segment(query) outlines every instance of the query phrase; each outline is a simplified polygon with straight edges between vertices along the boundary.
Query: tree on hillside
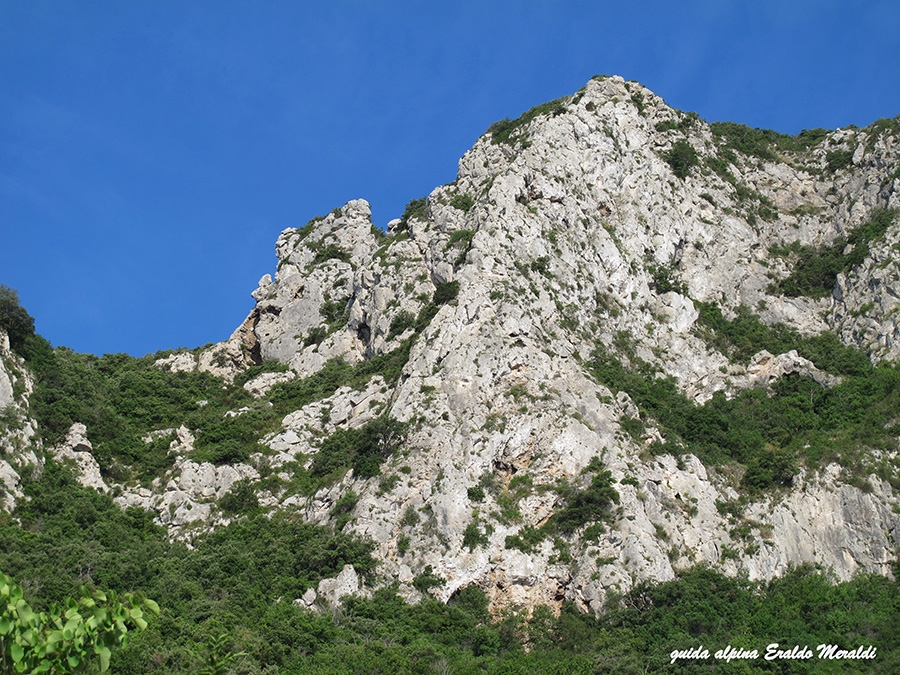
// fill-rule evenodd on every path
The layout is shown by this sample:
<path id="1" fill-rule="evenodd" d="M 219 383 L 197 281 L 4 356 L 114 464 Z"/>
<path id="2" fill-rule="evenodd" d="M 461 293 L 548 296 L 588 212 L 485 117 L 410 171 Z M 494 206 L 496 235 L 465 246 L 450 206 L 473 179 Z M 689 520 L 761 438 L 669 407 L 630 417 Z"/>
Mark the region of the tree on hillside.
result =
<path id="1" fill-rule="evenodd" d="M 8 334 L 11 348 L 19 353 L 27 338 L 34 334 L 34 319 L 19 303 L 18 294 L 16 290 L 0 283 L 0 328 Z"/>

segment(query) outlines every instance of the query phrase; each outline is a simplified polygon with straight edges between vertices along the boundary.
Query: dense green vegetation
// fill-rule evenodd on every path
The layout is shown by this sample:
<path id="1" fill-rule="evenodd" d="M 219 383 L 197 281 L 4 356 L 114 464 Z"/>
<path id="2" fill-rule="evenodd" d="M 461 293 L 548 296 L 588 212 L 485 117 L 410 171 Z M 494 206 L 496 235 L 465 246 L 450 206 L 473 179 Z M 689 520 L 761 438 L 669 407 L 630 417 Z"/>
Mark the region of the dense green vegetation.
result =
<path id="1" fill-rule="evenodd" d="M 455 194 L 450 202 L 450 205 L 455 208 L 464 212 L 467 212 L 474 206 L 475 202 L 474 198 L 470 195 L 466 194 Z"/>
<path id="2" fill-rule="evenodd" d="M 337 477 L 352 467 L 356 475 L 366 477 L 379 476 L 381 463 L 405 440 L 408 424 L 399 422 L 385 414 L 358 429 L 348 428 L 341 428 L 326 439 L 313 459 L 310 469 L 312 476 L 321 478 L 331 475 Z"/>
<path id="3" fill-rule="evenodd" d="M 618 491 L 614 488 L 611 472 L 603 470 L 595 457 L 582 473 L 594 474 L 586 487 L 578 488 L 564 480 L 554 488 L 562 502 L 562 507 L 540 527 L 528 526 L 521 528 L 517 534 L 506 537 L 505 544 L 507 548 L 514 548 L 527 553 L 533 551 L 544 539 L 553 538 L 557 550 L 564 556 L 568 555 L 568 545 L 556 535 L 562 534 L 569 535 L 585 525 L 589 525 L 585 540 L 590 538 L 589 532 L 599 532 L 614 516 L 613 505 L 619 503 L 620 497 Z M 503 511 L 499 515 L 500 522 L 522 518 L 516 502 L 530 490 L 532 480 L 526 476 L 516 476 L 505 493 L 498 495 L 497 501 Z M 518 490 L 515 481 L 520 478 L 528 480 L 524 490 Z"/>
<path id="4" fill-rule="evenodd" d="M 774 355 L 796 349 L 799 355 L 810 360 L 819 368 L 835 375 L 865 376 L 872 372 L 872 366 L 867 356 L 856 348 L 845 346 L 833 332 L 827 332 L 814 336 L 802 336 L 795 330 L 783 324 L 766 325 L 745 306 L 738 307 L 733 319 L 727 319 L 716 304 L 693 301 L 699 312 L 698 321 L 699 335 L 713 348 L 729 357 L 732 362 L 746 365 L 752 356 L 765 349 Z"/>
<path id="5" fill-rule="evenodd" d="M 0 516 L 0 568 L 21 583 L 28 601 L 38 612 L 77 594 L 84 584 L 144 595 L 159 602 L 160 615 L 147 617 L 147 630 L 132 634 L 127 647 L 112 652 L 110 672 L 136 674 L 200 673 L 210 663 L 220 664 L 215 672 L 239 674 L 301 674 L 562 673 L 708 673 L 759 672 L 800 673 L 895 672 L 900 665 L 900 635 L 895 626 L 900 606 L 900 588 L 895 581 L 867 574 L 836 586 L 812 568 L 801 568 L 766 585 L 728 577 L 700 566 L 664 584 L 640 584 L 628 594 L 609 598 L 606 613 L 597 619 L 565 604 L 559 617 L 539 606 L 530 618 L 512 612 L 492 619 L 484 593 L 472 586 L 458 590 L 447 605 L 429 598 L 410 607 L 389 584 L 370 599 L 348 599 L 342 609 L 316 614 L 292 602 L 321 578 L 333 576 L 348 562 L 371 581 L 378 575 L 368 544 L 328 528 L 306 524 L 288 514 L 249 517 L 197 540 L 193 548 L 168 541 L 146 513 L 137 509 L 119 510 L 108 497 L 76 485 L 66 470 L 49 464 L 41 477 L 24 485 L 32 500 L 21 503 L 15 517 Z M 762 651 L 773 641 L 789 647 L 833 643 L 848 647 L 876 645 L 875 661 L 765 661 L 762 657 L 746 663 L 671 661 L 671 651 L 703 645 L 711 651 L 731 646 Z M 426 570 L 416 578 L 425 591 L 443 584 L 439 576 Z"/>
<path id="6" fill-rule="evenodd" d="M 248 456 L 250 447 L 256 440 L 248 430 L 252 420 L 269 415 L 238 385 L 223 387 L 221 380 L 205 373 L 166 372 L 151 365 L 160 355 L 151 355 L 138 359 L 125 354 L 106 355 L 102 357 L 77 353 L 65 348 L 52 349 L 41 337 L 30 343 L 29 364 L 36 376 L 38 385 L 31 404 L 46 443 L 55 443 L 61 439 L 73 422 L 84 422 L 94 447 L 94 454 L 104 471 L 120 480 L 132 477 L 153 475 L 166 466 L 165 449 L 148 447 L 141 438 L 152 430 L 176 427 L 182 424 L 199 431 L 196 445 L 198 452 L 210 452 L 221 462 Z M 226 418 L 223 413 L 242 406 L 255 406 L 250 417 Z"/>
<path id="7" fill-rule="evenodd" d="M 25 482 L 25 490 L 31 499 L 21 503 L 14 519 L 0 514 L 0 567 L 22 583 L 33 607 L 41 611 L 75 593 L 85 583 L 122 592 L 138 592 L 155 599 L 163 610 L 146 633 L 135 637 L 127 648 L 113 655 L 112 671 L 125 673 L 168 672 L 198 672 L 198 660 L 206 645 L 225 632 L 261 663 L 277 664 L 304 644 L 290 624 L 303 615 L 290 602 L 323 577 L 334 576 L 349 562 L 363 576 L 374 573 L 371 545 L 324 527 L 307 524 L 293 514 L 252 516 L 211 533 L 190 548 L 166 540 L 164 529 L 153 524 L 151 515 L 139 509 L 120 510 L 109 497 L 76 485 L 67 469 L 48 463 L 39 479 Z"/>
<path id="8" fill-rule="evenodd" d="M 740 152 L 746 155 L 773 162 L 778 161 L 778 153 L 791 152 L 802 152 L 820 143 L 826 136 L 828 132 L 820 128 L 809 130 L 804 130 L 795 136 L 786 135 L 770 130 L 753 128 L 748 126 L 731 122 L 714 122 L 709 125 L 712 133 L 726 148 Z"/>
<path id="9" fill-rule="evenodd" d="M 514 120 L 506 118 L 493 123 L 488 130 L 493 144 L 504 144 L 515 145 L 520 142 L 526 148 L 529 143 L 524 132 L 514 133 L 528 124 L 537 117 L 543 115 L 556 116 L 566 112 L 565 99 L 561 98 L 533 107 Z"/>
<path id="10" fill-rule="evenodd" d="M 587 366 L 597 379 L 613 391 L 626 391 L 642 413 L 640 417 L 623 423 L 625 430 L 640 440 L 647 424 L 657 424 L 667 441 L 651 447 L 654 452 L 693 453 L 710 466 L 733 462 L 744 466 L 741 486 L 750 493 L 791 484 L 799 462 L 816 469 L 833 460 L 844 466 L 848 480 L 867 489 L 866 476 L 872 473 L 900 488 L 900 475 L 892 463 L 871 450 L 895 450 L 900 429 L 895 414 L 900 405 L 900 369 L 887 365 L 872 366 L 862 353 L 842 345 L 833 334 L 806 338 L 783 326 L 767 327 L 744 308 L 730 321 L 714 305 L 699 303 L 703 335 L 712 345 L 741 363 L 763 348 L 777 354 L 794 349 L 824 370 L 843 376 L 842 383 L 827 389 L 808 378 L 791 374 L 774 383 L 772 391 L 746 390 L 728 401 L 720 392 L 700 407 L 681 394 L 672 378 L 661 377 L 656 368 L 638 358 L 628 347 L 627 340 L 618 340 L 619 355 L 599 344 Z"/>
<path id="11" fill-rule="evenodd" d="M 867 222 L 852 229 L 846 238 L 838 237 L 831 244 L 814 247 L 802 245 L 798 241 L 788 246 L 774 246 L 770 248 L 770 253 L 775 256 L 794 260 L 794 267 L 790 275 L 773 286 L 772 290 L 790 297 L 806 296 L 811 297 L 825 297 L 833 292 L 838 274 L 845 272 L 862 263 L 869 254 L 869 243 L 883 237 L 896 216 L 895 210 L 880 209 L 875 211 Z M 843 253 L 849 244 L 852 248 L 847 254 Z"/>

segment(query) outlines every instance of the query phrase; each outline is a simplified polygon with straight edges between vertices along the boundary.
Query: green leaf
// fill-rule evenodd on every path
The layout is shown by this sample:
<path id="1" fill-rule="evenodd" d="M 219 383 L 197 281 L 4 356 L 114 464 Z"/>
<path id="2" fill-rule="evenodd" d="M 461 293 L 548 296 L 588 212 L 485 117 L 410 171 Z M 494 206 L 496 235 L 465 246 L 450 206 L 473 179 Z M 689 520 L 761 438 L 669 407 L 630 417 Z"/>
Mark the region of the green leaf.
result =
<path id="1" fill-rule="evenodd" d="M 12 629 L 13 624 L 8 618 L 4 617 L 0 619 L 0 635 L 5 635 L 9 634 Z"/>
<path id="2" fill-rule="evenodd" d="M 144 599 L 144 606 L 152 612 L 158 615 L 160 612 L 160 607 L 156 602 L 151 599 Z"/>
<path id="3" fill-rule="evenodd" d="M 30 624 L 36 619 L 36 615 L 27 603 L 23 599 L 19 599 L 15 605 L 20 623 L 26 624 Z"/>
<path id="4" fill-rule="evenodd" d="M 101 672 L 105 672 L 108 670 L 111 653 L 107 647 L 101 647 L 99 651 L 100 661 L 100 668 Z"/>
<path id="5" fill-rule="evenodd" d="M 20 633 L 19 637 L 27 646 L 33 647 L 37 643 L 37 639 L 34 631 L 30 628 Z"/>
<path id="6" fill-rule="evenodd" d="M 24 650 L 22 646 L 14 642 L 10 647 L 10 653 L 12 657 L 14 663 L 18 664 L 23 659 L 24 655 Z"/>

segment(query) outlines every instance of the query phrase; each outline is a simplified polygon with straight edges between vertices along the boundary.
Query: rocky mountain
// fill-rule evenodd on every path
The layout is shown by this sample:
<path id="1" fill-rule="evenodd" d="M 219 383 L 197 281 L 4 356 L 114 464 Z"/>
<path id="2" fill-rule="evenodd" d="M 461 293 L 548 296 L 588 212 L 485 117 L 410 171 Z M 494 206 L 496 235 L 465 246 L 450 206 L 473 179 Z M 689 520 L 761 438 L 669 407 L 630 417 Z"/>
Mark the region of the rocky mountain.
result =
<path id="1" fill-rule="evenodd" d="M 277 238 L 277 272 L 263 276 L 253 294 L 257 305 L 228 342 L 159 358 L 153 366 L 166 372 L 207 373 L 246 392 L 246 403 L 224 414 L 252 431 L 244 454 L 210 457 L 196 447 L 207 429 L 184 424 L 145 430 L 145 444 L 168 443 L 158 477 L 143 482 L 94 461 L 91 428 L 75 425 L 56 447 L 25 451 L 36 431 L 26 403 L 33 386 L 23 365 L 4 345 L 0 400 L 7 421 L 3 466 L 7 511 L 15 504 L 20 468 L 43 457 L 75 458 L 84 483 L 113 493 L 118 504 L 152 510 L 175 538 L 187 538 L 240 517 L 239 497 L 268 510 L 290 510 L 310 522 L 331 523 L 374 542 L 380 577 L 362 583 L 351 567 L 318 588 L 328 598 L 392 583 L 411 601 L 428 592 L 444 600 L 473 583 L 485 592 L 495 608 L 558 607 L 567 599 L 590 612 L 644 580 L 663 581 L 700 562 L 753 579 L 770 579 L 803 562 L 819 563 L 843 580 L 862 570 L 890 575 L 900 529 L 897 418 L 866 400 L 895 405 L 885 374 L 877 391 L 862 381 L 872 373 L 890 372 L 899 355 L 897 312 L 900 302 L 900 123 L 886 119 L 864 129 L 816 130 L 790 137 L 731 124 L 712 124 L 675 109 L 644 87 L 617 77 L 596 77 L 578 92 L 494 125 L 460 161 L 457 180 L 412 203 L 384 233 L 372 224 L 369 203 L 357 199 Z M 315 591 L 297 602 L 314 605 Z"/>

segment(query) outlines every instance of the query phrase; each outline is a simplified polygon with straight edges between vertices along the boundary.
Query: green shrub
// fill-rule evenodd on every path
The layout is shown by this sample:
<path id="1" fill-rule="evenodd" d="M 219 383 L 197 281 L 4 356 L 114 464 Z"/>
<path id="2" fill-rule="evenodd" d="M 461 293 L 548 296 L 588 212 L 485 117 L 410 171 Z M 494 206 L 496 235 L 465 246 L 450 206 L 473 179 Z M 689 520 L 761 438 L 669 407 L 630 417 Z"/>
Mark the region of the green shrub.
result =
<path id="1" fill-rule="evenodd" d="M 264 373 L 277 373 L 290 371 L 288 364 L 281 363 L 276 359 L 268 359 L 259 364 L 248 367 L 236 376 L 233 381 L 235 385 L 242 387 L 245 383 L 254 379 Z"/>
<path id="2" fill-rule="evenodd" d="M 658 265 L 652 264 L 648 268 L 652 278 L 652 286 L 657 293 L 662 294 L 674 291 L 681 294 L 687 294 L 687 286 L 679 279 L 674 265 Z"/>
<path id="3" fill-rule="evenodd" d="M 826 154 L 826 160 L 828 169 L 833 173 L 845 168 L 846 168 L 852 164 L 853 150 L 829 150 Z"/>
<path id="4" fill-rule="evenodd" d="M 510 535 L 505 538 L 505 547 L 519 550 L 525 553 L 533 553 L 537 547 L 546 537 L 548 533 L 544 528 L 538 528 L 529 525 L 520 529 L 518 533 L 514 535 Z"/>
<path id="5" fill-rule="evenodd" d="M 549 256 L 541 256 L 531 261 L 530 265 L 530 269 L 546 277 L 553 277 L 549 270 L 549 266 L 550 260 Z"/>
<path id="6" fill-rule="evenodd" d="M 664 158 L 678 178 L 685 179 L 689 174 L 691 169 L 699 164 L 699 158 L 697 153 L 691 145 L 685 139 L 680 139 L 673 144 L 670 150 L 665 153 Z"/>
<path id="7" fill-rule="evenodd" d="M 435 306 L 440 306 L 448 303 L 457 298 L 459 291 L 459 282 L 455 280 L 454 281 L 438 284 L 435 289 L 432 301 Z"/>
<path id="8" fill-rule="evenodd" d="M 331 243 L 318 248 L 315 252 L 312 264 L 316 265 L 334 259 L 349 263 L 350 261 L 350 253 L 344 249 L 339 245 L 335 243 Z"/>
<path id="9" fill-rule="evenodd" d="M 259 501 L 254 487 L 252 483 L 249 479 L 242 479 L 234 483 L 229 490 L 217 503 L 223 512 L 228 515 L 247 514 L 253 513 L 259 510 Z"/>
<path id="10" fill-rule="evenodd" d="M 567 505 L 554 515 L 552 520 L 561 533 L 570 533 L 583 525 L 608 518 L 611 505 L 619 503 L 619 494 L 613 486 L 611 471 L 602 471 L 594 476 L 589 486 L 583 490 L 565 489 L 561 495 Z"/>
<path id="11" fill-rule="evenodd" d="M 399 422 L 385 414 L 371 421 L 359 429 L 339 428 L 323 442 L 310 467 L 311 475 L 318 478 L 336 476 L 350 468 L 354 469 L 356 476 L 371 477 L 380 475 L 380 467 L 384 460 L 391 455 L 395 448 L 405 441 L 408 424 Z"/>
<path id="12" fill-rule="evenodd" d="M 331 514 L 335 519 L 335 529 L 340 532 L 350 520 L 359 500 L 357 495 L 354 491 L 349 491 L 336 501 L 332 510 Z"/>
<path id="13" fill-rule="evenodd" d="M 488 536 L 482 531 L 477 522 L 471 521 L 464 530 L 462 544 L 466 548 L 471 552 L 476 548 L 487 545 L 489 542 Z"/>
<path id="14" fill-rule="evenodd" d="M 471 241 L 475 234 L 474 230 L 463 229 L 454 231 L 450 236 L 448 242 L 448 246 L 452 246 L 458 243 L 461 243 L 462 247 L 466 248 L 470 245 Z"/>
<path id="15" fill-rule="evenodd" d="M 303 346 L 306 347 L 313 345 L 318 345 L 322 343 L 328 335 L 329 331 L 327 327 L 323 325 L 318 325 L 311 328 L 303 342 Z"/>
<path id="16" fill-rule="evenodd" d="M 779 152 L 802 152 L 822 142 L 829 132 L 820 128 L 802 131 L 795 136 L 786 135 L 770 130 L 752 128 L 745 125 L 729 122 L 714 122 L 709 125 L 713 135 L 724 144 L 724 149 L 738 151 L 745 155 L 772 162 L 777 161 Z"/>
<path id="17" fill-rule="evenodd" d="M 474 205 L 475 201 L 469 194 L 455 194 L 450 202 L 450 205 L 455 208 L 464 212 L 468 212 Z"/>
<path id="18" fill-rule="evenodd" d="M 478 502 L 482 502 L 485 497 L 485 493 L 483 488 L 480 484 L 467 488 L 467 497 L 472 501 Z"/>
<path id="19" fill-rule="evenodd" d="M 283 415 L 301 408 L 308 404 L 330 396 L 340 387 L 347 386 L 358 388 L 364 386 L 374 375 L 380 375 L 391 385 L 399 379 L 402 370 L 409 358 L 409 354 L 414 340 L 414 336 L 402 343 L 395 349 L 390 352 L 380 354 L 355 366 L 351 366 L 339 358 L 329 360 L 322 369 L 310 376 L 276 384 L 270 391 L 267 397 L 273 404 L 273 414 Z"/>
<path id="20" fill-rule="evenodd" d="M 318 223 L 322 221 L 327 217 L 323 216 L 316 216 L 311 219 L 302 227 L 297 230 L 301 241 L 303 240 L 311 234 L 313 230 Z"/>
<path id="21" fill-rule="evenodd" d="M 643 116 L 645 114 L 646 106 L 642 92 L 638 91 L 630 94 L 630 99 L 637 109 L 638 113 Z"/>
<path id="22" fill-rule="evenodd" d="M 421 593 L 426 594 L 432 588 L 443 586 L 446 582 L 443 578 L 435 574 L 431 565 L 427 565 L 423 571 L 414 578 L 412 583 L 413 587 Z"/>
<path id="23" fill-rule="evenodd" d="M 339 324 L 346 321 L 351 296 L 347 296 L 334 299 L 328 299 L 323 302 L 319 309 L 320 314 L 328 324 Z"/>
<path id="24" fill-rule="evenodd" d="M 405 332 L 406 330 L 415 326 L 415 318 L 411 313 L 406 310 L 400 310 L 393 318 L 390 325 L 387 339 L 390 340 Z"/>
<path id="25" fill-rule="evenodd" d="M 427 197 L 420 198 L 411 200 L 406 206 L 400 219 L 405 227 L 412 219 L 423 221 L 427 221 L 429 213 L 428 208 L 428 202 Z"/>
<path id="26" fill-rule="evenodd" d="M 557 116 L 567 111 L 562 98 L 533 107 L 514 120 L 504 119 L 493 123 L 488 130 L 493 144 L 505 143 L 511 145 L 522 143 L 527 144 L 526 138 L 521 134 L 514 134 L 514 132 L 528 124 L 537 117 L 542 115 Z"/>
<path id="27" fill-rule="evenodd" d="M 654 126 L 657 131 L 662 133 L 679 128 L 679 122 L 673 119 L 665 120 L 656 123 Z"/>
<path id="28" fill-rule="evenodd" d="M 34 319 L 19 303 L 17 291 L 5 285 L 0 284 L 0 329 L 7 333 L 11 349 L 21 354 L 27 340 L 34 335 Z"/>
<path id="29" fill-rule="evenodd" d="M 871 364 L 865 353 L 855 348 L 843 345 L 833 332 L 824 332 L 817 336 L 803 337 L 795 330 L 783 324 L 766 325 L 745 306 L 737 307 L 735 319 L 727 320 L 715 303 L 693 302 L 699 313 L 698 320 L 699 334 L 709 345 L 727 356 L 734 362 L 746 365 L 752 356 L 764 349 L 776 355 L 796 349 L 799 355 L 812 361 L 817 367 L 830 373 L 841 375 L 865 375 L 871 372 Z"/>

